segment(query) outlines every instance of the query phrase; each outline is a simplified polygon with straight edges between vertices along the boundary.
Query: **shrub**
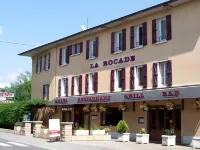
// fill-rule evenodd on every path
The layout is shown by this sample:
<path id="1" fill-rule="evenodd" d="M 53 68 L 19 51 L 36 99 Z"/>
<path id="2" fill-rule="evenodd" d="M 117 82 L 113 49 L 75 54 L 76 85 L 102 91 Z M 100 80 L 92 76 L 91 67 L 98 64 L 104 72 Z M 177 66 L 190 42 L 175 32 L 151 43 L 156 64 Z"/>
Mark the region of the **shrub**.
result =
<path id="1" fill-rule="evenodd" d="M 108 133 L 110 132 L 110 128 L 105 128 L 105 132 Z"/>
<path id="2" fill-rule="evenodd" d="M 138 133 L 142 134 L 146 134 L 146 132 L 145 128 L 141 128 L 140 132 Z"/>
<path id="3" fill-rule="evenodd" d="M 172 129 L 167 129 L 165 130 L 165 134 L 170 136 L 171 135 L 175 135 L 175 131 L 174 128 L 170 128 Z"/>
<path id="4" fill-rule="evenodd" d="M 118 124 L 117 125 L 117 132 L 123 134 L 121 133 L 126 133 L 128 130 L 128 126 L 124 120 L 120 120 Z"/>
<path id="5" fill-rule="evenodd" d="M 100 130 L 100 128 L 94 124 L 92 128 L 92 130 Z"/>

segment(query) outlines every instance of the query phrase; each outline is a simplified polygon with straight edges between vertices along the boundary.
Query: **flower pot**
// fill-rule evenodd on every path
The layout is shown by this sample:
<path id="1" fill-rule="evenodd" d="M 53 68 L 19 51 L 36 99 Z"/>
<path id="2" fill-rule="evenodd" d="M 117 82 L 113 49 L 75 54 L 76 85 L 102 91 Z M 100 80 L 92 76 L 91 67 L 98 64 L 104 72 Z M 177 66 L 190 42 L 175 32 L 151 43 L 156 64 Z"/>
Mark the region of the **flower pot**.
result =
<path id="1" fill-rule="evenodd" d="M 119 133 L 118 134 L 118 141 L 123 142 L 129 142 L 130 141 L 129 138 L 130 140 L 129 136 L 130 138 L 130 133 L 121 133 L 123 134 Z"/>
<path id="2" fill-rule="evenodd" d="M 169 136 L 171 135 L 162 135 L 162 145 L 171 146 L 175 146 L 176 144 L 176 136 L 175 135 Z"/>
<path id="3" fill-rule="evenodd" d="M 105 135 L 105 130 L 90 130 L 90 134 L 93 135 Z"/>
<path id="4" fill-rule="evenodd" d="M 22 128 L 21 126 L 14 126 L 14 130 L 16 134 L 21 134 Z"/>
<path id="5" fill-rule="evenodd" d="M 74 133 L 75 136 L 88 136 L 89 134 L 89 130 L 75 130 Z"/>
<path id="6" fill-rule="evenodd" d="M 136 143 L 141 144 L 148 144 L 149 142 L 149 134 L 136 134 Z"/>

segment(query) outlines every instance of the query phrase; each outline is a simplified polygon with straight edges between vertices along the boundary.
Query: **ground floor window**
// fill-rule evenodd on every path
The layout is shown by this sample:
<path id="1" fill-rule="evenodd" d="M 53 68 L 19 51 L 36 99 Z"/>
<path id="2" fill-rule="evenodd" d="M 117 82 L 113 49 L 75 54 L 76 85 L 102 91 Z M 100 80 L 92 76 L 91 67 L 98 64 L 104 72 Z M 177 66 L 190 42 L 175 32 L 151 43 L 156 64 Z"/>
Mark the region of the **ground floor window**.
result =
<path id="1" fill-rule="evenodd" d="M 118 108 L 107 108 L 107 109 L 106 111 L 101 113 L 101 125 L 104 126 L 108 126 L 113 125 L 111 126 L 116 126 L 121 119 L 122 121 L 122 112 L 118 111 Z"/>

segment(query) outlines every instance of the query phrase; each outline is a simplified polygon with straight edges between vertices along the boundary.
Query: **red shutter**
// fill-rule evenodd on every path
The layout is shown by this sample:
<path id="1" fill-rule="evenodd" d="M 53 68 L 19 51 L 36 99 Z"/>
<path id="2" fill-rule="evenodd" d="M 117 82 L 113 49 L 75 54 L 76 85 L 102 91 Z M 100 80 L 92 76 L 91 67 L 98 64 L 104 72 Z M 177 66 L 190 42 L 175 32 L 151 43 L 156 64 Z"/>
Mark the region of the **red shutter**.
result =
<path id="1" fill-rule="evenodd" d="M 95 72 L 95 74 L 94 81 L 95 79 L 94 84 L 95 82 L 94 89 L 96 94 L 98 91 L 98 72 Z"/>
<path id="2" fill-rule="evenodd" d="M 134 67 L 131 67 L 130 70 L 130 89 L 134 89 L 134 78 L 135 80 L 134 73 Z"/>
<path id="3" fill-rule="evenodd" d="M 42 70 L 42 55 L 40 58 L 40 73 Z"/>
<path id="4" fill-rule="evenodd" d="M 95 47 L 96 45 L 95 50 L 95 57 L 98 57 L 98 53 L 99 45 L 99 38 L 97 36 L 95 40 L 96 42 L 96 43 Z"/>
<path id="5" fill-rule="evenodd" d="M 171 22 L 171 15 L 167 15 L 166 18 L 166 24 L 167 36 L 167 40 L 171 40 L 172 38 L 172 29 L 171 25 L 172 27 Z"/>
<path id="6" fill-rule="evenodd" d="M 157 84 L 157 75 L 158 77 L 157 70 L 157 63 L 153 63 L 153 86 L 155 89 L 158 85 Z"/>
<path id="7" fill-rule="evenodd" d="M 144 65 L 143 66 L 143 88 L 147 88 L 147 64 L 146 64 Z"/>
<path id="8" fill-rule="evenodd" d="M 126 29 L 122 29 L 122 51 L 125 51 L 126 49 Z"/>
<path id="9" fill-rule="evenodd" d="M 66 59 L 65 60 L 68 65 L 69 63 L 70 56 L 72 53 L 72 45 L 71 45 L 67 47 L 66 52 Z"/>
<path id="10" fill-rule="evenodd" d="M 142 24 L 143 28 L 143 46 L 146 46 L 147 44 L 147 22 L 145 22 Z"/>
<path id="11" fill-rule="evenodd" d="M 80 53 L 84 52 L 83 51 L 83 42 L 80 42 Z"/>
<path id="12" fill-rule="evenodd" d="M 115 43 L 115 32 L 112 32 L 111 35 L 111 53 L 112 55 L 115 51 L 115 45 L 114 47 Z"/>
<path id="13" fill-rule="evenodd" d="M 90 75 L 86 74 L 85 79 L 85 94 L 88 94 L 88 83 L 89 85 L 88 78 L 89 76 Z"/>
<path id="14" fill-rule="evenodd" d="M 167 84 L 168 86 L 172 86 L 172 65 L 171 60 L 168 60 L 167 63 Z"/>
<path id="15" fill-rule="evenodd" d="M 110 91 L 114 91 L 114 71 L 116 70 L 111 70 L 110 81 Z"/>
<path id="16" fill-rule="evenodd" d="M 38 59 L 37 57 L 36 64 L 36 73 L 38 73 Z"/>
<path id="17" fill-rule="evenodd" d="M 49 101 L 49 84 L 45 85 L 47 86 L 47 92 L 46 90 L 47 94 L 47 98 Z"/>
<path id="18" fill-rule="evenodd" d="M 58 95 L 60 98 L 61 94 L 61 79 L 59 79 L 58 84 Z"/>
<path id="19" fill-rule="evenodd" d="M 46 64 L 45 66 L 46 60 L 46 53 L 44 56 L 44 64 L 43 69 L 46 70 L 48 68 L 45 68 Z"/>
<path id="20" fill-rule="evenodd" d="M 134 47 L 134 26 L 130 27 L 130 49 L 133 49 Z"/>
<path id="21" fill-rule="evenodd" d="M 152 44 L 155 44 L 157 41 L 157 33 L 156 24 L 157 20 L 155 19 L 153 20 L 152 21 Z"/>
<path id="22" fill-rule="evenodd" d="M 79 95 L 83 94 L 82 93 L 82 75 L 80 75 L 79 78 Z"/>
<path id="23" fill-rule="evenodd" d="M 49 60 L 48 65 L 48 69 L 50 69 L 50 65 L 51 53 L 49 53 Z"/>
<path id="24" fill-rule="evenodd" d="M 72 77 L 71 90 L 71 96 L 75 95 L 74 94 L 74 77 Z"/>
<path id="25" fill-rule="evenodd" d="M 61 67 L 62 63 L 62 48 L 60 48 L 59 59 L 59 64 Z"/>
<path id="26" fill-rule="evenodd" d="M 87 40 L 86 45 L 86 60 L 90 59 L 89 58 L 89 40 Z"/>
<path id="27" fill-rule="evenodd" d="M 66 86 L 65 91 L 66 89 L 65 93 L 66 95 L 64 96 L 68 97 L 68 78 L 66 78 L 65 81 L 66 83 L 65 84 Z"/>
<path id="28" fill-rule="evenodd" d="M 43 99 L 45 99 L 45 91 L 46 93 L 45 89 L 45 85 L 43 85 Z"/>
<path id="29" fill-rule="evenodd" d="M 126 71 L 124 67 L 122 70 L 122 90 L 125 90 L 126 88 L 126 81 L 125 78 L 126 80 L 126 75 L 125 71 Z"/>

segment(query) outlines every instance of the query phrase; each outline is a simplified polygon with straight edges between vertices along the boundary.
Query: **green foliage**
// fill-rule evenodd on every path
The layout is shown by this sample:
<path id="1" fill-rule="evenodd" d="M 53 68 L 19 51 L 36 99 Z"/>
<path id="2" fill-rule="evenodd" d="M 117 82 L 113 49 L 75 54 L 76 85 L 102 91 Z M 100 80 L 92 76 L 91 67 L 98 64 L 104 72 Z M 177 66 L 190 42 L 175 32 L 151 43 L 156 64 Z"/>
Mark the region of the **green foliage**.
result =
<path id="1" fill-rule="evenodd" d="M 108 133 L 110 132 L 110 128 L 105 128 L 105 132 Z"/>
<path id="2" fill-rule="evenodd" d="M 118 124 L 117 125 L 117 129 L 118 133 L 122 133 L 120 134 L 125 133 L 128 131 L 128 126 L 124 120 L 120 120 Z"/>
<path id="3" fill-rule="evenodd" d="M 101 126 L 99 126 L 99 130 L 105 130 L 105 128 Z"/>
<path id="4" fill-rule="evenodd" d="M 166 129 L 165 132 L 166 135 L 175 135 L 175 131 L 174 128 L 170 128 L 172 129 Z"/>
<path id="5" fill-rule="evenodd" d="M 16 122 L 17 122 L 21 119 L 22 119 L 25 114 L 27 114 L 27 110 L 31 108 L 32 107 L 38 107 L 43 106 L 49 103 L 46 101 L 38 99 L 29 99 L 31 100 L 22 101 L 14 103 L 12 103 L 0 104 L 0 128 L 13 128 Z"/>
<path id="6" fill-rule="evenodd" d="M 92 130 L 100 130 L 98 126 L 97 127 L 95 123 L 92 128 Z"/>
<path id="7" fill-rule="evenodd" d="M 146 134 L 146 132 L 145 128 L 141 128 L 140 132 L 138 133 L 142 134 Z"/>

